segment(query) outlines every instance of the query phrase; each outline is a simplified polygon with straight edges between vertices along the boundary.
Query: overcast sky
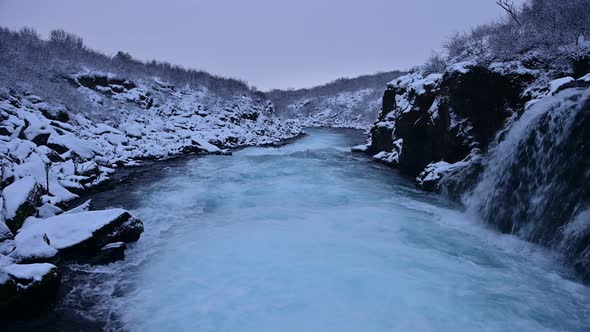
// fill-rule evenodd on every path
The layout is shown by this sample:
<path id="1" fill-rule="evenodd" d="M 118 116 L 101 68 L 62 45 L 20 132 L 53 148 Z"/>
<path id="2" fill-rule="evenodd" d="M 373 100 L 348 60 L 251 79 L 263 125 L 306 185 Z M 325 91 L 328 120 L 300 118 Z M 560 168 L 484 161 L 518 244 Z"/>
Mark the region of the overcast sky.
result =
<path id="1" fill-rule="evenodd" d="M 87 46 L 111 55 L 119 50 L 128 51 L 136 58 L 163 60 L 221 75 L 241 78 L 263 90 L 272 88 L 307 87 L 330 81 L 336 78 L 396 69 L 405 69 L 421 63 L 454 32 L 468 30 L 471 26 L 501 18 L 503 13 L 493 0 L 299 0 L 295 1 L 271 0 L 109 0 L 92 1 L 71 0 L 0 0 L 0 25 L 16 29 L 25 26 L 35 27 L 44 37 L 50 29 L 60 28 L 82 36 Z"/>

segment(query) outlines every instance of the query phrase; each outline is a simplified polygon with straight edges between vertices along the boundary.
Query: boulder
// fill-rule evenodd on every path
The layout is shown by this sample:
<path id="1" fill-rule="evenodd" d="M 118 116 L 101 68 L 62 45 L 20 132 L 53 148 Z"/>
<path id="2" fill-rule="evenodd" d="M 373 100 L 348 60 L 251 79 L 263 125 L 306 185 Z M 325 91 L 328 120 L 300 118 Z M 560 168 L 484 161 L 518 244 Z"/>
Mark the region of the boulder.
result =
<path id="1" fill-rule="evenodd" d="M 88 263 L 95 265 L 103 265 L 122 260 L 125 258 L 126 244 L 123 242 L 112 243 L 104 246 L 100 250 L 95 256 L 89 259 Z"/>
<path id="2" fill-rule="evenodd" d="M 371 130 L 371 144 L 368 152 L 375 154 L 382 151 L 390 153 L 394 150 L 393 142 L 402 138 L 404 143 L 399 155 L 399 167 L 402 172 L 411 176 L 418 176 L 429 164 L 442 161 L 451 164 L 457 163 L 467 157 L 474 148 L 486 147 L 514 113 L 522 111 L 527 98 L 522 96 L 524 89 L 533 78 L 531 74 L 524 72 L 501 72 L 487 67 L 474 64 L 465 64 L 461 68 L 450 69 L 444 74 L 432 74 L 425 76 L 419 73 L 413 73 L 399 78 L 390 84 L 384 94 L 382 109 L 378 121 Z"/>
<path id="3" fill-rule="evenodd" d="M 11 136 L 14 131 L 14 128 L 7 126 L 0 126 L 0 136 Z"/>
<path id="4" fill-rule="evenodd" d="M 14 237 L 13 233 L 9 229 L 4 222 L 0 221 L 0 242 L 1 242 L 5 240 L 10 239 Z"/>
<path id="5" fill-rule="evenodd" d="M 24 251 L 30 248 L 40 248 L 39 252 L 45 255 L 50 251 L 42 244 L 43 236 L 47 237 L 47 246 L 53 248 L 59 252 L 60 257 L 86 257 L 95 256 L 106 244 L 117 242 L 128 242 L 137 241 L 143 231 L 143 226 L 142 222 L 123 209 L 110 209 L 112 210 L 89 211 L 74 213 L 66 213 L 46 219 L 28 221 L 15 238 L 17 245 L 17 253 L 22 257 L 26 257 L 30 260 L 34 258 L 33 254 Z"/>
<path id="6" fill-rule="evenodd" d="M 40 200 L 43 190 L 32 176 L 28 176 L 18 180 L 6 187 L 2 192 L 6 214 L 5 213 L 6 218 L 5 222 L 9 229 L 15 234 L 21 227 L 26 218 L 36 213 L 36 207 L 40 202 Z"/>
<path id="7" fill-rule="evenodd" d="M 61 275 L 57 267 L 51 264 L 45 263 L 39 264 L 16 264 L 0 267 L 0 318 L 16 319 L 29 318 L 39 314 L 47 310 L 55 303 L 61 279 Z"/>

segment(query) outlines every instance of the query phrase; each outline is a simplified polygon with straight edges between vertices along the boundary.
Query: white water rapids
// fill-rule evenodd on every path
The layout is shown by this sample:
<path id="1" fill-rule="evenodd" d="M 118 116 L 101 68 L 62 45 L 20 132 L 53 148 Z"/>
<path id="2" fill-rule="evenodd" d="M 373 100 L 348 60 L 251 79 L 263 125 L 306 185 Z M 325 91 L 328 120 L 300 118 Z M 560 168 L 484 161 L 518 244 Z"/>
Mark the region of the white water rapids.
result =
<path id="1" fill-rule="evenodd" d="M 279 148 L 249 148 L 238 151 L 232 156 L 210 156 L 192 159 L 163 171 L 156 180 L 130 186 L 123 197 L 111 198 L 111 203 L 129 208 L 144 221 L 146 230 L 140 241 L 128 250 L 126 261 L 91 269 L 91 274 L 69 295 L 70 301 L 78 301 L 84 296 L 95 302 L 85 314 L 109 320 L 109 327 L 137 331 L 517 331 L 587 331 L 590 326 L 590 292 L 588 288 L 568 278 L 568 272 L 548 250 L 486 228 L 480 221 L 463 213 L 439 196 L 421 192 L 394 171 L 370 162 L 366 157 L 352 155 L 349 148 L 363 140 L 359 133 L 343 130 L 308 130 L 309 136 Z"/>

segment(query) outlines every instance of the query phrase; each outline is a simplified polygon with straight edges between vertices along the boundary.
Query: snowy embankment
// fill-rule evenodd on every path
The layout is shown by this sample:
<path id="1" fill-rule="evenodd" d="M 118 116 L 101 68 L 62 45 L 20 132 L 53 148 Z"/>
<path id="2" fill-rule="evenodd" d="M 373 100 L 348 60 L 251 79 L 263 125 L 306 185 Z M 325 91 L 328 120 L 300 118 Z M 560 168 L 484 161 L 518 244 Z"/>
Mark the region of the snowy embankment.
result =
<path id="1" fill-rule="evenodd" d="M 304 127 L 327 127 L 340 128 L 369 129 L 372 125 L 379 112 L 381 104 L 381 91 L 373 89 L 362 89 L 357 91 L 343 92 L 337 94 L 333 96 L 306 98 L 289 105 L 282 116 L 286 118 L 297 119 Z"/>
<path id="2" fill-rule="evenodd" d="M 0 91 L 0 171 L 2 193 L 0 201 L 0 312 L 4 315 L 27 315 L 19 310 L 32 301 L 47 304 L 54 298 L 59 282 L 59 270 L 54 264 L 60 259 L 75 258 L 90 262 L 108 262 L 124 253 L 124 242 L 136 241 L 143 229 L 141 222 L 124 210 L 88 211 L 89 203 L 67 212 L 69 202 L 85 190 L 105 183 L 118 167 L 136 165 L 147 159 L 163 159 L 186 153 L 211 154 L 225 154 L 230 147 L 273 144 L 299 135 L 302 129 L 293 122 L 279 122 L 273 114 L 273 105 L 246 94 L 223 98 L 205 89 L 179 88 L 155 78 L 134 82 L 108 73 L 84 72 L 62 78 L 64 88 L 73 90 L 88 108 L 84 110 L 73 110 L 54 101 L 47 101 L 33 94 L 5 89 Z"/>

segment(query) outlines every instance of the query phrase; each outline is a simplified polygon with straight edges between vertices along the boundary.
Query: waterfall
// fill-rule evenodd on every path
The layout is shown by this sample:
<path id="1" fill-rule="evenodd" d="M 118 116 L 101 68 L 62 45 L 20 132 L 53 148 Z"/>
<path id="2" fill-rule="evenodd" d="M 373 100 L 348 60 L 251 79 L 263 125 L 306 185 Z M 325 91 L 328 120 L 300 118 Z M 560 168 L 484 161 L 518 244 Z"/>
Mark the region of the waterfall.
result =
<path id="1" fill-rule="evenodd" d="M 556 248 L 574 262 L 574 266 L 586 277 L 590 277 L 590 213 L 587 206 L 590 201 L 590 89 L 567 89 L 555 95 L 530 102 L 521 117 L 512 123 L 509 129 L 499 135 L 496 143 L 489 151 L 484 163 L 484 170 L 475 189 L 464 198 L 468 211 L 480 214 L 485 221 L 498 227 L 502 232 L 515 234 L 528 240 Z"/>

